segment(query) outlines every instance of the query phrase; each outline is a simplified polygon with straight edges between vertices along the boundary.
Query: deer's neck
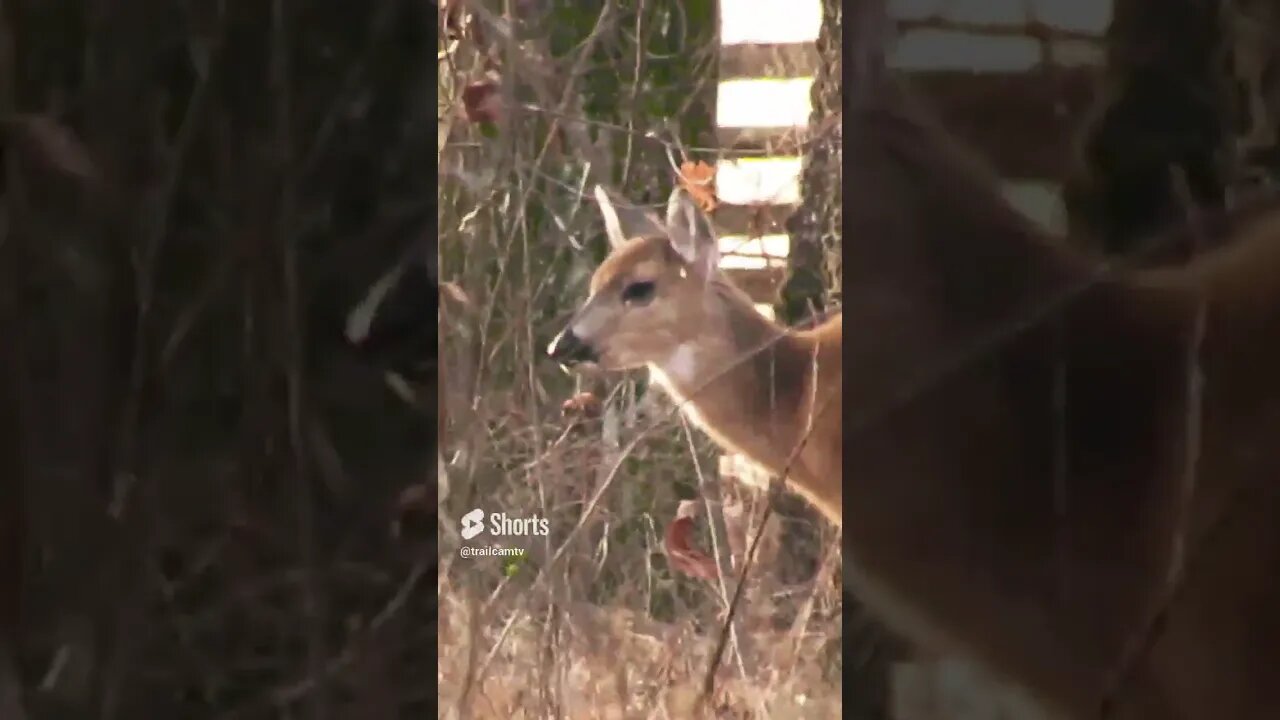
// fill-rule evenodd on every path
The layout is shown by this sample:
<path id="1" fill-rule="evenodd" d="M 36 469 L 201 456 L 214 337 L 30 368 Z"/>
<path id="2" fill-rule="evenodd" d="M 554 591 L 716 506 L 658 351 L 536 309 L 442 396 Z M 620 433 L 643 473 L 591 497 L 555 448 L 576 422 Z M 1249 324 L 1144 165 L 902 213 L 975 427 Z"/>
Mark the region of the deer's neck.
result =
<path id="1" fill-rule="evenodd" d="M 684 414 L 723 447 L 745 456 L 776 474 L 782 472 L 803 432 L 804 423 L 800 422 L 813 380 L 812 340 L 803 333 L 793 334 L 766 318 L 745 300 L 723 289 L 711 327 L 696 341 L 679 345 L 664 361 L 650 365 L 651 376 L 681 406 Z M 803 483 L 799 475 L 793 466 L 791 476 Z"/>
<path id="2" fill-rule="evenodd" d="M 1280 270 L 1280 205 L 1272 205 L 1269 212 L 1242 229 L 1232 243 L 1198 258 L 1189 267 L 1161 268 L 1146 275 L 1160 284 L 1192 285 L 1205 305 L 1205 335 L 1200 352 L 1200 361 L 1212 384 L 1205 391 L 1224 406 L 1217 414 L 1252 423 L 1257 413 L 1279 413 L 1274 369 L 1280 362 Z"/>

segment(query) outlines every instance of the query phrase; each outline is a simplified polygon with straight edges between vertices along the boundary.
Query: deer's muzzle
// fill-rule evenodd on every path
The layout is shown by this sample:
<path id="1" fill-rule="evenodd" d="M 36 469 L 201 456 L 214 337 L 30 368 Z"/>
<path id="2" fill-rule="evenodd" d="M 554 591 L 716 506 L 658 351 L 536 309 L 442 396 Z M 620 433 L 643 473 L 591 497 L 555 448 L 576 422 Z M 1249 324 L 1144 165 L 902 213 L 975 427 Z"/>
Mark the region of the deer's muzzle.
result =
<path id="1" fill-rule="evenodd" d="M 570 366 L 586 362 L 598 362 L 598 357 L 593 349 L 587 344 L 583 342 L 573 333 L 572 328 L 565 328 L 550 344 L 547 351 L 549 356 L 554 360 L 566 366 Z"/>

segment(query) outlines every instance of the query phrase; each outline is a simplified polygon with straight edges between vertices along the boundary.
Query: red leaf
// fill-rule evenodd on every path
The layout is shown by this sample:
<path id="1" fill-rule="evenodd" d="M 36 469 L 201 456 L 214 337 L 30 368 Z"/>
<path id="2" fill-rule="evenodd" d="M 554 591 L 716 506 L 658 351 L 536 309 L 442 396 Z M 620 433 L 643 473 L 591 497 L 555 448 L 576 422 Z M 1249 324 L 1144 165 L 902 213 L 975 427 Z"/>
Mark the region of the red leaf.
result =
<path id="1" fill-rule="evenodd" d="M 715 580 L 718 576 L 718 569 L 713 559 L 691 545 L 691 537 L 694 527 L 693 517 L 696 512 L 697 505 L 694 501 L 684 500 L 679 504 L 675 518 L 666 526 L 664 537 L 664 549 L 673 568 L 687 575 L 710 581 Z"/>
<path id="2" fill-rule="evenodd" d="M 476 123 L 496 123 L 501 115 L 502 105 L 498 91 L 498 83 L 495 78 L 490 77 L 483 80 L 472 82 L 465 87 L 462 92 L 462 98 L 465 115 L 469 121 Z"/>

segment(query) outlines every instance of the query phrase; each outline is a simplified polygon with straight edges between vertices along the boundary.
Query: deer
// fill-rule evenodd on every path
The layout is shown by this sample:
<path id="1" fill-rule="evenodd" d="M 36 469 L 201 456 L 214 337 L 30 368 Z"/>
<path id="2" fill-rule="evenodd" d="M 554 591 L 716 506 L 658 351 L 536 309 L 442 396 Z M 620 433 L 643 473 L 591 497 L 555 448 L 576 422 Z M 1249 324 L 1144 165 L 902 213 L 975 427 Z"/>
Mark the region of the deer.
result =
<path id="1" fill-rule="evenodd" d="M 968 659 L 1028 693 L 1050 717 L 1182 720 L 1272 717 L 1280 706 L 1280 621 L 1280 367 L 1280 204 L 1274 197 L 1232 210 L 1231 237 L 1182 263 L 1126 264 L 1091 254 L 1043 229 L 1004 199 L 994 170 L 952 137 L 899 80 L 862 89 L 846 111 L 852 155 L 844 211 L 844 308 L 856 329 L 846 341 L 850 410 L 843 446 L 851 471 L 843 486 L 851 521 L 841 529 L 846 578 L 864 604 L 919 648 Z"/>
<path id="2" fill-rule="evenodd" d="M 842 319 L 837 312 L 812 328 L 786 328 L 766 317 L 720 269 L 720 252 L 714 227 L 686 190 L 677 185 L 668 198 L 665 221 L 648 209 L 620 211 L 602 185 L 593 191 L 612 251 L 589 280 L 589 296 L 547 348 L 550 357 L 567 367 L 589 364 L 608 372 L 647 368 L 650 379 L 677 403 L 690 422 L 728 451 L 740 454 L 784 481 L 836 525 L 841 513 Z"/>
<path id="3" fill-rule="evenodd" d="M 679 189 L 668 200 L 665 222 L 647 213 L 629 229 L 601 187 L 595 194 L 612 250 L 591 278 L 588 296 L 547 350 L 564 365 L 593 364 L 609 372 L 647 368 L 652 381 L 679 402 L 686 416 L 721 446 L 780 474 L 840 529 L 846 582 L 861 603 L 917 648 L 970 661 L 1031 696 L 1048 717 L 1068 719 L 1175 720 L 1271 717 L 1280 705 L 1280 571 L 1280 203 L 1273 198 L 1233 210 L 1231 237 L 1183 263 L 1128 266 L 1093 254 L 1050 233 L 1009 204 L 992 169 L 955 139 L 898 83 L 885 83 L 845 108 L 853 145 L 845 207 L 843 308 L 833 318 L 810 330 L 786 329 L 763 316 L 719 271 L 710 223 Z M 855 333 L 843 339 L 843 313 L 851 312 Z"/>

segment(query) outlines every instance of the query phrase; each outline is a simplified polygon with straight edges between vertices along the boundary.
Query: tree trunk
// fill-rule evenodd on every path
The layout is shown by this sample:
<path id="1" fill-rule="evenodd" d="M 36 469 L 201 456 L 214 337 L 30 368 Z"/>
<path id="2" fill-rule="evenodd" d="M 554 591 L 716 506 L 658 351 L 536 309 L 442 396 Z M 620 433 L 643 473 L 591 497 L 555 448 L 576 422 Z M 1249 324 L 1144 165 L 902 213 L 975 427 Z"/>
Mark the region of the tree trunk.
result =
<path id="1" fill-rule="evenodd" d="M 1232 199 L 1256 188 L 1273 191 L 1280 182 L 1280 6 L 1268 0 L 1231 0 L 1227 5 L 1231 68 L 1238 97 L 1237 104 L 1241 117 L 1236 129 L 1236 140 L 1234 150 L 1235 172 L 1229 189 Z"/>
<path id="2" fill-rule="evenodd" d="M 802 203 L 786 223 L 786 230 L 791 239 L 789 275 L 782 289 L 781 318 L 790 324 L 810 316 L 810 307 L 821 309 L 840 297 L 841 249 L 842 136 L 839 131 L 842 102 L 841 46 L 842 4 L 834 0 L 824 0 L 823 24 L 816 42 L 819 61 L 812 91 L 813 113 L 810 126 L 815 130 L 805 151 L 806 163 L 801 179 Z"/>
<path id="3" fill-rule="evenodd" d="M 1224 71 L 1228 60 L 1222 4 L 1214 0 L 1116 0 L 1108 33 L 1106 77 L 1094 119 L 1088 124 L 1077 169 L 1062 190 L 1072 235 L 1104 253 L 1126 255 L 1139 250 L 1154 233 L 1185 220 L 1192 209 L 1213 211 L 1223 208 L 1233 158 L 1229 148 L 1232 123 L 1232 93 Z M 1160 259 L 1185 258 L 1194 247 L 1160 248 Z"/>

